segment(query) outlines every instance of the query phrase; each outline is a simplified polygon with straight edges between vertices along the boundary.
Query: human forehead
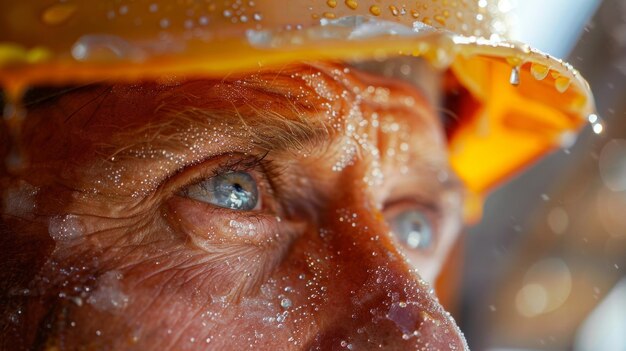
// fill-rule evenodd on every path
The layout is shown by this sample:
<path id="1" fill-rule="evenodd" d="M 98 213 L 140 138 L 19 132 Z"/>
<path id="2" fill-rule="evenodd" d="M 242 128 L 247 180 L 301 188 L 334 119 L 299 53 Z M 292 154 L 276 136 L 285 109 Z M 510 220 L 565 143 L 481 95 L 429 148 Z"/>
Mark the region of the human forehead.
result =
<path id="1" fill-rule="evenodd" d="M 34 106 L 34 117 L 30 124 L 40 132 L 46 133 L 45 129 L 38 128 L 41 124 L 56 123 L 56 138 L 67 138 L 74 134 L 89 135 L 89 140 L 124 143 L 130 138 L 136 141 L 138 136 L 148 138 L 161 136 L 187 138 L 194 133 L 181 133 L 193 125 L 201 124 L 204 129 L 221 129 L 223 138 L 234 137 L 249 138 L 252 126 L 263 126 L 268 133 L 266 140 L 257 141 L 271 143 L 290 140 L 290 133 L 304 133 L 319 139 L 345 134 L 358 128 L 360 134 L 378 128 L 387 135 L 419 134 L 422 138 L 411 138 L 416 142 L 441 147 L 443 142 L 439 123 L 431 107 L 417 90 L 405 83 L 367 73 L 341 65 L 317 63 L 282 67 L 236 76 L 228 76 L 217 79 L 174 79 L 167 81 L 130 84 L 97 84 L 77 89 L 52 100 Z M 249 128 L 246 132 L 230 135 L 227 130 Z M 273 132 L 286 138 L 272 138 Z M 284 122 L 296 122 L 299 129 L 294 131 L 294 124 Z"/>

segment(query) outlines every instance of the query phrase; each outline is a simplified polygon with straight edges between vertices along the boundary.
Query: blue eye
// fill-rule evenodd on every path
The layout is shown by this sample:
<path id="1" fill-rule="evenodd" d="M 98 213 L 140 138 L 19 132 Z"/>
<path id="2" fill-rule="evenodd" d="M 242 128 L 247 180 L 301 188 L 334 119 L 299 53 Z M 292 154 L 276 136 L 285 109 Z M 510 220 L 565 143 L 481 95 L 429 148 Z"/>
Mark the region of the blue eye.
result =
<path id="1" fill-rule="evenodd" d="M 253 177 L 248 173 L 244 172 L 227 172 L 229 173 L 220 174 L 192 185 L 183 190 L 183 195 L 196 200 L 218 206 L 235 210 L 248 211 L 256 208 L 259 201 L 259 191 L 257 183 Z"/>
<path id="2" fill-rule="evenodd" d="M 433 243 L 433 229 L 430 222 L 427 217 L 422 211 L 415 209 L 411 209 L 400 213 L 394 217 L 389 221 L 389 225 L 400 242 L 412 249 L 420 249 L 425 250 L 430 248 Z"/>

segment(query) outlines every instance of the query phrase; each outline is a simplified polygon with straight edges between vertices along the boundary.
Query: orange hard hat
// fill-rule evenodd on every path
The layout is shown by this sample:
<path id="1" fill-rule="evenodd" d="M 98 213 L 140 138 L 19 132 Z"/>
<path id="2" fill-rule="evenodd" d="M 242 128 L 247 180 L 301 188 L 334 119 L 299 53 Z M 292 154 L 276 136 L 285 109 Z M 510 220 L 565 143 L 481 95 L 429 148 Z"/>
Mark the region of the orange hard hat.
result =
<path id="1" fill-rule="evenodd" d="M 595 118 L 593 97 L 585 80 L 568 64 L 520 43 L 507 41 L 507 13 L 502 1 L 438 0 L 391 1 L 383 0 L 183 0 L 175 1 L 153 0 L 121 1 L 38 0 L 0 3 L 0 82 L 7 91 L 17 92 L 25 87 L 38 84 L 65 84 L 107 79 L 128 80 L 161 77 L 165 75 L 195 75 L 218 76 L 302 60 L 337 60 L 341 61 L 380 60 L 401 55 L 426 58 L 436 66 L 445 69 L 445 87 L 450 94 L 451 110 L 458 119 L 448 131 L 451 164 L 476 199 L 504 178 L 549 151 L 570 142 L 587 119 Z M 481 207 L 476 200 L 473 212 Z"/>

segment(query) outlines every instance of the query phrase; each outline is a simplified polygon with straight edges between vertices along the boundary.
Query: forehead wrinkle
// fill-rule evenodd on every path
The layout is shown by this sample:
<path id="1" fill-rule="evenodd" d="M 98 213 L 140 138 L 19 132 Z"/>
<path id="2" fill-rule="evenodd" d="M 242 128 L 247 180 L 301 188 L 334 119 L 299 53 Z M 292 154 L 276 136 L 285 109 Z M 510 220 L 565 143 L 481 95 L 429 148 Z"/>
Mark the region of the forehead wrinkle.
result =
<path id="1" fill-rule="evenodd" d="M 352 86 L 358 86 L 362 91 L 364 83 L 343 72 L 337 73 L 337 65 L 324 65 L 317 67 L 303 65 L 278 71 L 265 72 L 215 81 L 199 80 L 186 82 L 162 91 L 155 106 L 154 117 L 135 128 L 128 128 L 116 139 L 120 149 L 113 151 L 129 150 L 128 142 L 133 141 L 133 147 L 159 148 L 182 154 L 189 153 L 190 128 L 209 130 L 222 127 L 235 129 L 238 133 L 225 133 L 224 140 L 236 144 L 251 145 L 256 148 L 269 151 L 276 150 L 289 150 L 309 152 L 315 150 L 329 150 L 315 146 L 332 144 L 337 138 L 342 136 L 342 127 L 348 120 L 346 116 L 347 110 L 356 102 Z M 348 96 L 331 101 L 320 113 L 319 104 L 330 101 L 319 94 L 311 84 L 297 75 L 302 72 L 321 73 L 319 77 L 339 92 L 347 92 Z M 360 103 L 361 109 L 367 107 L 377 110 L 382 108 L 388 110 L 401 108 L 400 97 L 408 95 L 406 91 L 395 95 L 385 107 L 367 97 L 363 98 Z M 341 112 L 337 117 L 329 117 L 327 108 Z M 423 119 L 425 113 L 412 113 Z M 377 138 L 377 132 L 369 135 Z"/>
<path id="2" fill-rule="evenodd" d="M 276 150 L 300 150 L 317 147 L 329 141 L 332 133 L 330 129 L 316 111 L 305 108 L 290 99 L 274 101 L 274 109 L 264 109 L 253 102 L 248 94 L 242 93 L 247 98 L 231 101 L 217 96 L 218 101 L 204 101 L 199 107 L 189 102 L 189 97 L 162 102 L 155 113 L 159 117 L 127 132 L 120 132 L 113 143 L 118 145 L 110 155 L 125 154 L 129 151 L 145 146 L 155 149 L 164 149 L 180 153 L 187 153 L 189 144 L 202 141 L 194 140 L 193 130 L 205 130 L 224 129 L 224 141 L 232 144 L 251 145 L 256 148 L 269 151 Z M 133 141 L 133 145 L 128 145 L 129 140 Z M 181 105 L 180 101 L 188 101 Z"/>
<path id="3" fill-rule="evenodd" d="M 332 122 L 326 118 L 325 111 L 318 108 L 320 104 L 327 101 L 303 80 L 294 76 L 294 72 L 309 70 L 318 71 L 308 66 L 298 66 L 276 72 L 263 72 L 229 80 L 224 80 L 207 88 L 208 96 L 196 96 L 192 98 L 175 98 L 170 101 L 164 101 L 159 110 L 168 114 L 170 118 L 178 119 L 184 116 L 190 116 L 197 125 L 210 128 L 217 122 L 226 123 L 234 127 L 242 127 L 246 134 L 245 138 L 256 146 L 265 150 L 302 150 L 309 146 L 319 146 L 328 142 L 333 138 L 335 131 L 331 126 Z"/>

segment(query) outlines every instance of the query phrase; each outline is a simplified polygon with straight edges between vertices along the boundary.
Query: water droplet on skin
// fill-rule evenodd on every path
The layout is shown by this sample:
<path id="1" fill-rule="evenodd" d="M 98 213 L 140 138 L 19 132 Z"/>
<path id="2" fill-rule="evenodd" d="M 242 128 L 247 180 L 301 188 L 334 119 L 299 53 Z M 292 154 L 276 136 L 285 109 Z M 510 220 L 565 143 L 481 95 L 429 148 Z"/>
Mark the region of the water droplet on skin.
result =
<path id="1" fill-rule="evenodd" d="M 358 2 L 355 0 L 346 0 L 345 2 L 346 6 L 353 10 L 357 9 L 358 5 Z"/>
<path id="2" fill-rule="evenodd" d="M 327 0 L 326 4 L 328 4 L 326 5 L 332 8 L 334 8 L 338 5 L 337 4 L 336 0 Z"/>
<path id="3" fill-rule="evenodd" d="M 286 311 L 281 314 L 278 314 L 276 318 L 276 321 L 280 323 L 283 323 L 286 319 L 287 314 L 288 312 Z"/>
<path id="4" fill-rule="evenodd" d="M 262 19 L 262 15 L 259 13 L 257 12 L 253 14 L 253 19 L 256 21 L 261 21 Z"/>
<path id="5" fill-rule="evenodd" d="M 36 196 L 39 190 L 39 189 L 26 182 L 20 182 L 19 186 L 11 186 L 6 188 L 5 190 L 3 202 L 5 214 L 18 217 L 23 217 L 29 214 L 32 214 L 36 208 Z"/>
<path id="6" fill-rule="evenodd" d="M 46 9 L 42 14 L 41 18 L 44 23 L 50 25 L 58 25 L 63 23 L 70 19 L 73 16 L 77 9 L 76 5 L 72 4 L 64 3 L 56 4 Z"/>
<path id="7" fill-rule="evenodd" d="M 391 6 L 390 4 L 389 9 L 391 12 L 393 16 L 397 16 L 399 15 L 399 11 L 398 11 L 397 7 L 396 7 L 392 5 Z"/>
<path id="8" fill-rule="evenodd" d="M 520 67 L 518 66 L 516 66 L 512 68 L 510 76 L 509 83 L 514 86 L 518 86 L 520 83 Z"/>
<path id="9" fill-rule="evenodd" d="M 292 303 L 290 299 L 288 298 L 283 298 L 280 303 L 281 307 L 282 307 L 286 309 L 290 308 L 292 305 Z"/>
<path id="10" fill-rule="evenodd" d="M 170 19 L 164 18 L 159 21 L 159 26 L 164 29 L 168 28 L 170 25 L 170 21 L 168 20 Z"/>
<path id="11" fill-rule="evenodd" d="M 120 281 L 122 277 L 122 273 L 115 271 L 110 271 L 103 274 L 98 280 L 98 285 L 88 298 L 87 303 L 102 311 L 106 311 L 123 309 L 129 304 L 129 299 L 127 295 L 122 292 Z"/>
<path id="12" fill-rule="evenodd" d="M 534 78 L 538 80 L 542 80 L 546 78 L 549 72 L 550 71 L 548 67 L 540 64 L 534 63 L 533 62 L 530 69 L 532 74 Z"/>
<path id="13" fill-rule="evenodd" d="M 50 218 L 48 228 L 49 233 L 53 240 L 58 242 L 69 241 L 81 237 L 84 233 L 84 225 L 77 216 L 73 215 L 65 215 L 63 216 L 57 216 Z"/>
<path id="14" fill-rule="evenodd" d="M 375 5 L 371 5 L 373 6 L 370 6 L 369 11 L 372 15 L 377 16 L 379 16 L 381 14 L 381 10 L 379 6 Z"/>

